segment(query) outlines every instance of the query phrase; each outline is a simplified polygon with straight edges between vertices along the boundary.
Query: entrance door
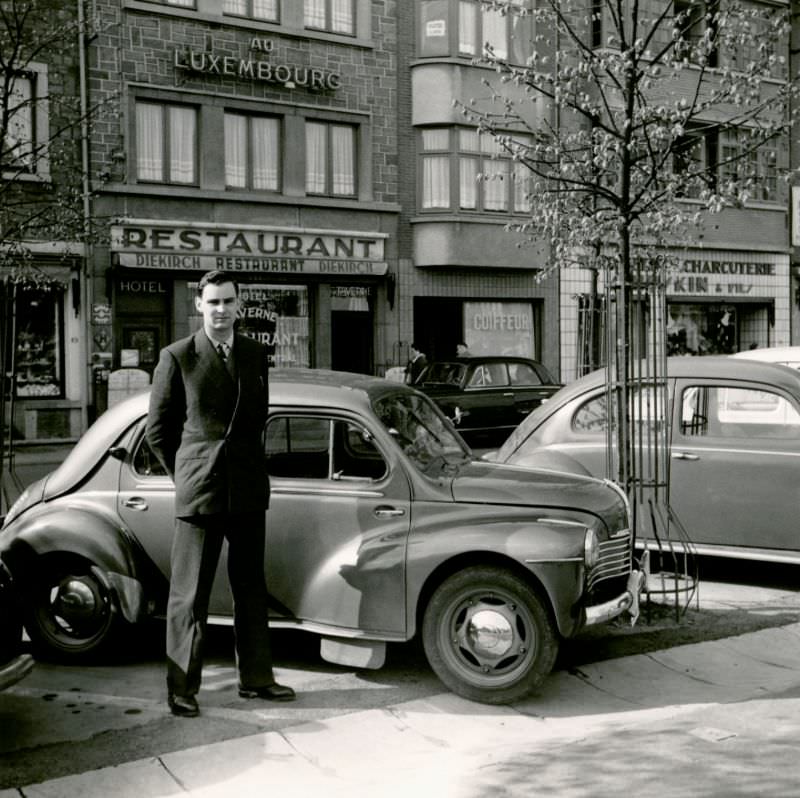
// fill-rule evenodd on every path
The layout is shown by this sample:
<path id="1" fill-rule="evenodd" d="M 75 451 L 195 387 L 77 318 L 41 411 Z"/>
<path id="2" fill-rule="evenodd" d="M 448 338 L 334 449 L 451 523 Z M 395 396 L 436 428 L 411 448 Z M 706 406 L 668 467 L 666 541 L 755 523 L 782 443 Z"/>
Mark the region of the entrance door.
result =
<path id="1" fill-rule="evenodd" d="M 333 369 L 368 374 L 373 374 L 373 332 L 372 313 L 368 311 L 343 311 L 331 310 L 331 361 Z"/>

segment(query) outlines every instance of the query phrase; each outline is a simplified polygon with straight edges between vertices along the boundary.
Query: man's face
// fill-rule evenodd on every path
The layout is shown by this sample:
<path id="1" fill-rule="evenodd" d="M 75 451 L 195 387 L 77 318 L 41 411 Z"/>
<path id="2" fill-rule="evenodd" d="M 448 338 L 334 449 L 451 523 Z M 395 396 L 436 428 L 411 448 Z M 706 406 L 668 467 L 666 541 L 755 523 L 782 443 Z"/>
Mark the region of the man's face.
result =
<path id="1" fill-rule="evenodd" d="M 235 286 L 231 281 L 219 284 L 209 284 L 204 287 L 202 296 L 195 299 L 197 309 L 203 316 L 204 329 L 209 336 L 221 341 L 229 336 L 237 317 L 239 304 Z"/>

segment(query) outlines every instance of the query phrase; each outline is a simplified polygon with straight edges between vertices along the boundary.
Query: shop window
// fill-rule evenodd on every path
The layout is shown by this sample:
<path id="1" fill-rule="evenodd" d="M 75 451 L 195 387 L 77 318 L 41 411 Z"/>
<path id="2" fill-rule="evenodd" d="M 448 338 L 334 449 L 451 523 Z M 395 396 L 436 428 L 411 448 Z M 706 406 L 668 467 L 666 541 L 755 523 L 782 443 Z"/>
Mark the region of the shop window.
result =
<path id="1" fill-rule="evenodd" d="M 270 354 L 270 365 L 274 367 L 310 367 L 309 303 L 307 285 L 276 285 L 239 282 L 240 313 L 237 327 L 238 331 L 266 345 Z M 190 331 L 194 332 L 202 327 L 202 317 L 196 309 L 194 300 L 197 295 L 198 282 L 189 282 L 187 288 L 187 318 Z"/>
<path id="2" fill-rule="evenodd" d="M 223 0 L 223 14 L 274 22 L 278 22 L 278 0 Z"/>
<path id="3" fill-rule="evenodd" d="M 304 0 L 304 24 L 305 28 L 347 35 L 355 35 L 355 0 Z"/>
<path id="4" fill-rule="evenodd" d="M 738 340 L 739 336 L 737 307 L 733 305 L 711 304 L 677 304 L 670 303 L 668 307 L 667 342 L 667 355 L 693 355 L 730 354 L 738 350 Z"/>
<path id="5" fill-rule="evenodd" d="M 0 166 L 5 173 L 34 175 L 43 179 L 49 178 L 49 163 L 46 146 L 49 136 L 49 108 L 47 100 L 48 85 L 47 66 L 38 64 L 27 64 L 25 70 L 10 77 L 8 96 L 4 99 L 0 90 L 0 102 L 7 110 L 8 118 L 5 128 L 5 137 L 1 144 Z"/>
<path id="6" fill-rule="evenodd" d="M 170 105 L 139 101 L 136 105 L 136 135 L 137 175 L 138 181 L 179 184 L 194 184 L 197 179 L 197 111 L 189 106 Z"/>
<path id="7" fill-rule="evenodd" d="M 511 355 L 532 358 L 536 357 L 536 343 L 534 333 L 534 309 L 530 302 L 469 301 L 463 303 L 463 339 L 473 355 Z"/>
<path id="8" fill-rule="evenodd" d="M 530 194 L 531 174 L 524 164 L 512 159 L 512 151 L 489 135 L 479 133 L 474 129 L 454 128 L 432 128 L 422 130 L 421 189 L 421 201 L 423 209 L 445 209 L 451 207 L 452 171 L 457 174 L 457 206 L 459 210 L 498 213 L 530 211 Z M 513 151 L 522 152 L 530 145 L 530 138 L 515 136 L 510 145 Z"/>
<path id="9" fill-rule="evenodd" d="M 245 188 L 257 190 L 277 191 L 279 187 L 281 150 L 280 131 L 280 121 L 275 118 L 243 115 L 236 113 L 226 113 L 224 122 L 225 138 L 225 156 L 226 186 L 233 188 Z"/>
<path id="10" fill-rule="evenodd" d="M 14 360 L 15 388 L 16 396 L 22 398 L 47 397 L 62 397 L 64 393 L 63 370 L 64 347 L 62 333 L 63 291 L 60 287 L 38 288 L 19 285 L 16 289 L 16 348 Z"/>
<path id="11" fill-rule="evenodd" d="M 351 125 L 306 121 L 306 192 L 313 195 L 347 197 L 353 197 L 356 193 L 356 128 Z"/>

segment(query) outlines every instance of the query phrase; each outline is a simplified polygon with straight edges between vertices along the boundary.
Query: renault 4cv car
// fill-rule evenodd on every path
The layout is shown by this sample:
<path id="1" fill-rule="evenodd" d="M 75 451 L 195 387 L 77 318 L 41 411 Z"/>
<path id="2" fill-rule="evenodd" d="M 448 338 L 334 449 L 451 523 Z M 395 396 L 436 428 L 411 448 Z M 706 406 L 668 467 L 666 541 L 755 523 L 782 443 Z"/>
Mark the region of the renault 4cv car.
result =
<path id="1" fill-rule="evenodd" d="M 646 383 L 631 395 L 630 420 L 642 430 L 640 457 L 643 463 L 653 462 L 652 447 L 666 421 L 669 435 L 669 496 L 671 509 L 687 533 L 694 551 L 701 555 L 775 562 L 800 563 L 800 537 L 797 520 L 800 513 L 800 371 L 781 365 L 723 356 L 669 358 L 667 362 L 667 400 L 663 412 L 647 411 L 654 386 Z M 540 465 L 559 456 L 564 470 L 569 470 L 569 459 L 585 474 L 604 476 L 607 468 L 608 398 L 610 394 L 604 369 L 576 380 L 527 417 L 496 453 L 486 453 L 488 459 L 518 466 Z M 660 546 L 647 522 L 638 531 L 637 544 L 657 550 Z"/>
<path id="2" fill-rule="evenodd" d="M 267 516 L 266 578 L 274 609 L 273 626 L 298 628 L 319 635 L 323 659 L 354 667 L 381 667 L 387 642 L 405 642 L 420 633 L 431 667 L 451 690 L 471 700 L 504 704 L 532 692 L 552 669 L 560 639 L 626 612 L 637 613 L 642 576 L 633 566 L 628 507 L 624 495 L 610 483 L 589 477 L 479 462 L 432 400 L 408 386 L 373 377 L 315 370 L 275 370 L 271 377 L 271 405 L 264 441 L 273 492 Z M 120 403 L 99 418 L 56 471 L 30 486 L 10 511 L 0 532 L 0 551 L 25 591 L 25 624 L 37 651 L 75 661 L 109 642 L 118 627 L 164 613 L 170 569 L 174 489 L 143 438 L 149 396 L 142 394 Z M 211 600 L 211 621 L 229 621 L 233 608 L 225 580 L 216 583 Z"/>

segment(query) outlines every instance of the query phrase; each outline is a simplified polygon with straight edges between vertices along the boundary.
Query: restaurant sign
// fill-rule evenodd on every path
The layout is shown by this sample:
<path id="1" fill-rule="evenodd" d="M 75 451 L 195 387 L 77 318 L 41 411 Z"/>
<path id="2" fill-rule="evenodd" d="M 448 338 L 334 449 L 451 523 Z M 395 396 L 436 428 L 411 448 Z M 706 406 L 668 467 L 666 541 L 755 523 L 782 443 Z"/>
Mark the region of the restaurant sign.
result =
<path id="1" fill-rule="evenodd" d="M 383 276 L 389 269 L 384 257 L 385 234 L 369 232 L 317 230 L 221 224 L 212 226 L 174 222 L 146 221 L 132 221 L 113 225 L 111 244 L 121 266 L 130 268 L 181 271 L 204 271 L 215 269 L 234 272 L 268 274 L 323 275 L 332 277 Z"/>

